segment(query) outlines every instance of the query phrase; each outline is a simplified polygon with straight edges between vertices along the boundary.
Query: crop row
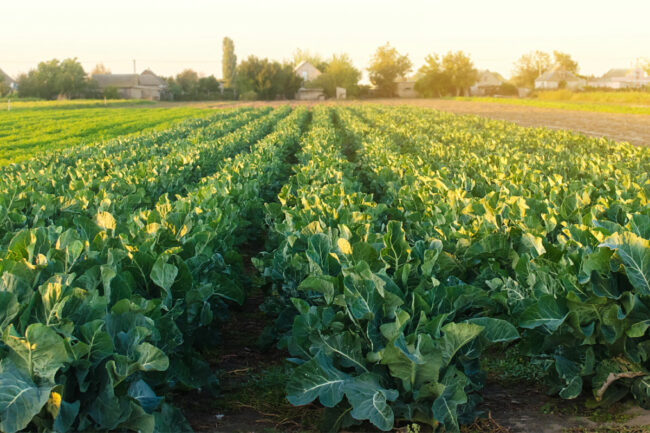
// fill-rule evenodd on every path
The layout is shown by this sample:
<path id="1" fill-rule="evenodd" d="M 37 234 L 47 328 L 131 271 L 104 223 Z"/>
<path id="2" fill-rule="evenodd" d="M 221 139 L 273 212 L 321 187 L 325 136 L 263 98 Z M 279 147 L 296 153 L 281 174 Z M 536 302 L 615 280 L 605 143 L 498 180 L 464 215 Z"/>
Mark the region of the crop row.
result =
<path id="1" fill-rule="evenodd" d="M 201 345 L 214 343 L 213 323 L 225 320 L 227 302 L 242 302 L 245 294 L 240 275 L 241 261 L 236 246 L 258 233 L 264 197 L 276 190 L 288 174 L 287 156 L 292 153 L 308 117 L 307 110 L 279 109 L 255 124 L 255 129 L 241 128 L 230 151 L 241 151 L 232 159 L 224 159 L 216 171 L 170 201 L 165 194 L 155 204 L 115 215 L 99 207 L 92 219 L 82 215 L 54 224 L 19 230 L 10 241 L 0 260 L 0 302 L 4 307 L 0 323 L 4 334 L 0 365 L 0 431 L 13 432 L 27 427 L 60 431 L 129 429 L 147 432 L 188 430 L 182 415 L 157 394 L 172 388 L 208 388 L 216 386 L 216 379 L 196 349 Z M 229 146 L 230 141 L 215 140 L 211 146 Z"/>
<path id="2" fill-rule="evenodd" d="M 286 307 L 276 323 L 276 330 L 298 365 L 287 386 L 288 400 L 298 406 L 317 399 L 329 409 L 325 417 L 331 424 L 329 428 L 336 429 L 367 420 L 383 430 L 390 430 L 398 420 L 419 421 L 434 425 L 444 424 L 448 429 L 458 428 L 458 413 L 470 419 L 476 396 L 466 391 L 480 388 L 478 358 L 483 348 L 491 343 L 512 341 L 518 336 L 514 327 L 502 319 L 470 316 L 475 306 L 461 287 L 452 294 L 437 289 L 434 278 L 441 249 L 440 241 L 407 243 L 401 223 L 392 220 L 390 207 L 374 202 L 356 175 L 356 148 L 345 140 L 346 130 L 334 126 L 341 123 L 340 112 L 333 120 L 329 108 L 314 114 L 314 123 L 320 122 L 302 142 L 302 165 L 280 194 L 281 207 L 269 205 L 269 217 L 279 244 L 274 253 L 262 257 L 257 264 L 274 283 L 275 296 L 270 298 Z M 269 309 L 284 310 L 281 305 L 272 305 Z"/>
<path id="3" fill-rule="evenodd" d="M 439 238 L 455 265 L 440 277 L 453 277 L 482 289 L 497 305 L 482 313 L 503 317 L 519 327 L 526 353 L 544 366 L 551 391 L 565 398 L 576 398 L 585 387 L 591 389 L 596 402 L 607 405 L 631 392 L 640 404 L 646 405 L 648 394 L 645 384 L 650 380 L 645 354 L 650 270 L 650 207 L 648 203 L 650 158 L 645 150 L 576 136 L 570 139 L 549 132 L 549 138 L 526 136 L 529 131 L 510 126 L 508 142 L 494 140 L 494 128 L 488 128 L 468 146 L 449 147 L 436 141 L 441 136 L 430 128 L 425 140 L 417 139 L 418 128 L 398 130 L 393 123 L 379 121 L 375 126 L 400 136 L 399 144 L 407 144 L 404 154 L 390 153 L 390 142 L 369 141 L 362 153 L 367 157 L 362 165 L 371 170 L 370 179 L 401 214 L 411 238 Z M 423 121 L 435 125 L 435 118 Z"/>
<path id="4" fill-rule="evenodd" d="M 99 210 L 127 215 L 136 208 L 154 204 L 163 193 L 173 197 L 189 185 L 217 170 L 223 159 L 241 151 L 267 133 L 280 116 L 286 115 L 287 111 L 280 109 L 271 114 L 257 119 L 260 113 L 248 111 L 201 129 L 201 133 L 187 137 L 185 131 L 181 130 L 174 140 L 169 140 L 145 147 L 140 142 L 133 146 L 122 146 L 120 152 L 78 160 L 73 166 L 62 165 L 46 174 L 33 171 L 15 171 L 4 177 L 5 190 L 0 196 L 0 239 L 6 238 L 17 229 L 52 224 L 70 224 L 72 219 L 81 216 L 91 217 Z"/>
<path id="5" fill-rule="evenodd" d="M 125 134 L 142 131 L 144 129 L 160 128 L 189 117 L 200 117 L 209 115 L 210 111 L 191 108 L 152 109 L 123 108 L 102 109 L 50 110 L 0 112 L 0 149 L 2 153 L 0 165 L 21 161 L 49 150 L 105 140 Z"/>
<path id="6" fill-rule="evenodd" d="M 386 430 L 401 418 L 457 430 L 459 421 L 471 421 L 482 384 L 480 354 L 485 345 L 518 341 L 525 354 L 544 368 L 550 391 L 574 399 L 585 388 L 591 389 L 597 404 L 607 405 L 631 393 L 644 406 L 650 377 L 646 355 L 650 277 L 650 207 L 648 203 L 650 158 L 646 150 L 557 131 L 523 129 L 506 123 L 405 108 L 337 108 L 333 123 L 326 124 L 318 137 L 303 144 L 302 165 L 280 195 L 282 206 L 270 205 L 267 210 L 279 247 L 257 263 L 275 285 L 267 310 L 278 314 L 275 328 L 299 365 L 286 388 L 292 404 L 305 404 L 316 399 L 333 411 L 326 416 L 339 428 L 365 419 Z"/>

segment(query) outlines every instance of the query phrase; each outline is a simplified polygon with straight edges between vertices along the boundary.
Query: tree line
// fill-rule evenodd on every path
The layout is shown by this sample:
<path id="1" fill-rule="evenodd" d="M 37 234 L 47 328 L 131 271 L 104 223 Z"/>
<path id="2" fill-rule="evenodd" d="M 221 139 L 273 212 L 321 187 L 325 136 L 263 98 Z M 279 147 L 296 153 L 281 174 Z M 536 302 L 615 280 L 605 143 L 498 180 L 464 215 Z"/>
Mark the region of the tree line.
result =
<path id="1" fill-rule="evenodd" d="M 369 79 L 373 86 L 359 84 L 362 74 L 346 53 L 335 54 L 328 58 L 300 49 L 296 50 L 290 60 L 278 61 L 252 55 L 238 62 L 233 40 L 225 37 L 222 46 L 222 81 L 212 75 L 203 77 L 189 68 L 172 77 L 165 78 L 168 85 L 166 98 L 177 100 L 241 99 L 248 100 L 292 99 L 300 87 L 321 88 L 327 97 L 335 97 L 337 87 L 346 88 L 347 97 L 355 98 L 372 96 L 383 97 L 396 97 L 399 81 L 409 80 L 415 82 L 414 88 L 421 97 L 438 97 L 466 95 L 479 78 L 479 73 L 469 55 L 461 51 L 451 51 L 443 55 L 432 53 L 425 58 L 424 65 L 414 72 L 412 62 L 407 54 L 401 53 L 388 43 L 377 48 L 367 68 Z M 116 89 L 100 89 L 91 76 L 100 73 L 110 73 L 101 63 L 88 75 L 75 57 L 61 61 L 55 59 L 39 63 L 37 67 L 18 77 L 18 96 L 48 99 L 73 98 L 120 97 Z M 517 87 L 533 89 L 535 79 L 551 68 L 558 68 L 579 75 L 579 65 L 569 54 L 556 51 L 551 54 L 538 50 L 523 55 L 515 62 L 512 79 L 493 91 L 504 95 L 517 93 Z M 306 83 L 293 70 L 301 61 L 308 61 L 322 73 L 315 79 Z M 3 86 L 0 76 L 0 97 L 11 91 L 7 85 Z M 646 67 L 650 74 L 650 62 Z"/>

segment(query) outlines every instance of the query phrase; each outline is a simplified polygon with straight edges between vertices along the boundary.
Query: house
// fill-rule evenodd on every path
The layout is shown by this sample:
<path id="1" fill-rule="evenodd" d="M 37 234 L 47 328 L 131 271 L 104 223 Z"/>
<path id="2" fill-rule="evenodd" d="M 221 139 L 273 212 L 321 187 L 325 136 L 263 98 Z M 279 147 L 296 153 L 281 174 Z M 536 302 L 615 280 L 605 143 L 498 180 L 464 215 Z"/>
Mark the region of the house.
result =
<path id="1" fill-rule="evenodd" d="M 347 95 L 347 91 L 345 88 L 336 86 L 336 99 L 346 99 Z"/>
<path id="2" fill-rule="evenodd" d="M 578 77 L 576 75 L 569 71 L 564 70 L 558 67 L 556 67 L 544 73 L 535 80 L 535 89 L 551 90 L 556 89 L 565 88 L 573 90 L 579 89 L 584 87 L 588 84 L 586 80 Z"/>
<path id="3" fill-rule="evenodd" d="M 402 81 L 396 81 L 396 93 L 397 97 L 402 98 L 417 98 L 418 94 L 415 90 L 415 80 L 406 80 Z"/>
<path id="4" fill-rule="evenodd" d="M 325 95 L 323 88 L 308 88 L 304 86 L 304 84 L 309 83 L 321 75 L 321 71 L 317 69 L 314 65 L 306 61 L 302 61 L 293 69 L 297 76 L 303 79 L 303 83 L 303 87 L 299 88 L 295 96 L 295 99 L 300 100 L 325 100 Z"/>
<path id="5" fill-rule="evenodd" d="M 115 88 L 121 97 L 125 99 L 138 99 L 161 100 L 161 95 L 167 90 L 167 84 L 165 80 L 155 74 L 150 70 L 147 69 L 140 74 L 96 74 L 91 77 L 97 82 L 100 91 L 104 91 L 109 88 Z"/>
<path id="6" fill-rule="evenodd" d="M 295 73 L 306 82 L 312 81 L 323 73 L 319 70 L 311 63 L 306 61 L 301 61 L 294 69 Z"/>
<path id="7" fill-rule="evenodd" d="M 619 68 L 611 69 L 600 78 L 588 82 L 589 87 L 595 87 L 616 89 L 635 88 L 640 88 L 646 86 L 650 86 L 650 77 L 644 69 L 640 67 L 635 67 L 633 68 Z"/>
<path id="8" fill-rule="evenodd" d="M 480 70 L 478 73 L 477 81 L 474 85 L 470 87 L 470 94 L 473 96 L 483 96 L 497 93 L 498 89 L 506 80 L 499 73 L 486 70 Z"/>
<path id="9" fill-rule="evenodd" d="M 308 88 L 302 87 L 298 89 L 298 90 L 295 96 L 295 100 L 323 100 L 326 98 L 324 92 L 322 88 Z"/>
<path id="10" fill-rule="evenodd" d="M 1 69 L 0 70 L 0 81 L 3 82 L 8 85 L 11 90 L 14 91 L 17 89 L 17 82 L 11 77 L 7 74 Z"/>

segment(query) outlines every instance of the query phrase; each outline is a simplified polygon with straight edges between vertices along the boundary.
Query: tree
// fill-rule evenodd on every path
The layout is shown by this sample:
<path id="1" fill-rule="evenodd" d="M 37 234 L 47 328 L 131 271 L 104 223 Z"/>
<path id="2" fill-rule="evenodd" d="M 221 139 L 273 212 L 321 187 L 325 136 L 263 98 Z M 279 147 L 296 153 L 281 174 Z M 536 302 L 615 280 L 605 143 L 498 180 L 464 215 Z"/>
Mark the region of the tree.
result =
<path id="1" fill-rule="evenodd" d="M 169 77 L 165 79 L 167 83 L 168 87 L 167 86 L 167 91 L 171 96 L 172 99 L 175 100 L 183 99 L 182 96 L 183 91 L 179 84 L 176 81 L 174 77 Z"/>
<path id="2" fill-rule="evenodd" d="M 236 78 L 236 86 L 240 95 L 246 99 L 255 99 L 272 100 L 278 97 L 289 98 L 293 98 L 296 92 L 303 82 L 294 72 L 292 63 L 287 63 L 281 64 L 276 61 L 270 61 L 267 59 L 261 59 L 254 56 L 250 56 L 240 63 L 237 69 Z"/>
<path id="3" fill-rule="evenodd" d="M 577 75 L 579 67 L 577 62 L 573 60 L 569 54 L 560 52 L 558 51 L 554 51 L 553 54 L 555 67 L 556 66 L 564 71 L 572 72 Z"/>
<path id="4" fill-rule="evenodd" d="M 237 79 L 237 87 L 240 94 L 253 92 L 256 99 L 270 100 L 275 98 L 276 92 L 276 88 L 274 85 L 274 79 L 279 69 L 279 64 L 270 62 L 268 59 L 261 59 L 251 55 L 238 66 L 236 75 Z"/>
<path id="5" fill-rule="evenodd" d="M 57 97 L 75 98 L 83 96 L 88 89 L 88 82 L 85 71 L 79 62 L 74 58 L 66 59 L 61 62 L 56 59 L 39 63 L 36 69 L 32 69 L 27 74 L 23 74 L 18 78 L 19 92 L 19 96 L 24 97 L 39 97 L 45 99 L 53 99 Z"/>
<path id="6" fill-rule="evenodd" d="M 522 87 L 534 88 L 534 82 L 538 77 L 552 66 L 551 59 L 549 54 L 541 51 L 535 51 L 522 56 L 516 61 L 513 76 L 513 81 L 517 86 Z"/>
<path id="7" fill-rule="evenodd" d="M 377 87 L 379 95 L 390 97 L 395 96 L 396 86 L 395 80 L 406 75 L 412 68 L 412 64 L 407 55 L 402 55 L 393 47 L 388 43 L 378 48 L 375 53 L 368 68 L 370 81 Z"/>
<path id="8" fill-rule="evenodd" d="M 302 61 L 306 61 L 310 63 L 322 72 L 326 70 L 327 66 L 327 62 L 323 59 L 321 55 L 312 52 L 306 49 L 301 49 L 299 48 L 294 51 L 292 61 L 294 67 L 301 63 Z"/>
<path id="9" fill-rule="evenodd" d="M 251 99 L 263 98 L 261 99 L 269 99 L 268 96 L 272 91 L 271 75 L 270 66 L 268 59 L 261 59 L 251 55 L 237 66 L 236 79 L 238 93 L 241 95 L 254 93 L 255 96 Z"/>
<path id="10" fill-rule="evenodd" d="M 225 87 L 230 88 L 234 84 L 237 65 L 237 58 L 235 54 L 234 47 L 234 42 L 230 38 L 226 37 L 223 40 L 222 48 L 223 52 L 222 57 L 222 73 Z"/>
<path id="11" fill-rule="evenodd" d="M 294 70 L 294 66 L 292 63 L 284 62 L 277 70 L 276 75 L 273 80 L 275 84 L 274 86 L 276 94 L 274 97 L 281 96 L 287 99 L 293 99 L 297 91 L 302 85 L 302 78 L 297 76 Z"/>
<path id="12" fill-rule="evenodd" d="M 81 64 L 75 59 L 65 59 L 60 64 L 60 70 L 58 79 L 59 94 L 68 98 L 82 97 L 88 87 L 88 83 L 86 74 Z"/>
<path id="13" fill-rule="evenodd" d="M 167 92 L 174 100 L 214 100 L 223 98 L 220 84 L 214 75 L 199 78 L 199 75 L 193 69 L 186 69 L 174 77 L 165 78 L 168 85 Z"/>
<path id="14" fill-rule="evenodd" d="M 8 83 L 3 74 L 0 73 L 0 97 L 3 97 L 8 95 L 12 90 Z"/>
<path id="15" fill-rule="evenodd" d="M 215 98 L 216 94 L 220 93 L 220 87 L 219 82 L 213 74 L 207 77 L 203 77 L 198 79 L 197 91 L 199 99 L 210 99 Z"/>
<path id="16" fill-rule="evenodd" d="M 416 83 L 414 88 L 421 96 L 428 97 L 439 97 L 443 96 L 447 93 L 450 86 L 449 78 L 443 71 L 437 54 L 430 54 L 425 59 L 425 64 L 418 70 Z"/>
<path id="17" fill-rule="evenodd" d="M 356 97 L 359 93 L 359 88 L 358 83 L 361 77 L 361 72 L 353 66 L 351 59 L 346 53 L 340 55 L 333 55 L 331 59 L 327 62 L 327 66 L 324 72 L 309 84 L 310 87 L 316 87 L 323 88 L 324 92 L 328 97 L 332 97 L 336 95 L 336 87 L 344 87 L 348 96 Z"/>
<path id="18" fill-rule="evenodd" d="M 199 78 L 197 73 L 191 69 L 186 69 L 177 75 L 175 80 L 181 89 L 182 95 L 186 96 L 191 99 L 197 94 L 198 88 L 198 82 Z"/>
<path id="19" fill-rule="evenodd" d="M 98 63 L 94 68 L 91 73 L 90 75 L 92 76 L 102 74 L 111 74 L 111 71 L 102 63 Z"/>
<path id="20" fill-rule="evenodd" d="M 477 81 L 478 73 L 469 57 L 463 51 L 453 52 L 449 51 L 442 59 L 442 66 L 444 73 L 448 78 L 451 90 L 456 96 L 469 93 L 469 88 Z"/>

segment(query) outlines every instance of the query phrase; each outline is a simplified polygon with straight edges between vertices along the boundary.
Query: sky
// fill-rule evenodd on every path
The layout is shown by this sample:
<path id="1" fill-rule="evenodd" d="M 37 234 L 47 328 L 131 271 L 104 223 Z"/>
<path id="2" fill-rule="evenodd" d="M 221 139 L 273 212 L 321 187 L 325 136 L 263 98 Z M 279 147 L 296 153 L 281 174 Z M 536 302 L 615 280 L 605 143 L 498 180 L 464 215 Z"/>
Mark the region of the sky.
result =
<path id="1" fill-rule="evenodd" d="M 261 0 L 187 0 L 116 0 L 99 2 L 95 0 L 2 0 L 0 25 L 0 68 L 14 77 L 35 67 L 39 61 L 55 58 L 77 57 L 88 73 L 97 63 L 103 63 L 114 73 L 131 73 L 135 59 L 138 73 L 148 67 L 161 76 L 173 75 L 187 68 L 195 69 L 200 74 L 221 76 L 221 42 L 226 35 L 234 40 L 238 61 L 250 55 L 278 60 L 289 59 L 297 48 L 307 49 L 327 57 L 335 53 L 348 53 L 358 69 L 365 69 L 377 47 L 388 42 L 400 52 L 409 55 L 415 70 L 422 65 L 427 54 L 461 50 L 469 54 L 478 69 L 491 69 L 508 77 L 512 74 L 513 64 L 522 54 L 535 50 L 568 52 L 579 64 L 581 74 L 601 75 L 611 68 L 631 66 L 639 58 L 650 58 L 650 0 L 549 0 L 539 1 L 517 0 L 344 0 Z"/>

